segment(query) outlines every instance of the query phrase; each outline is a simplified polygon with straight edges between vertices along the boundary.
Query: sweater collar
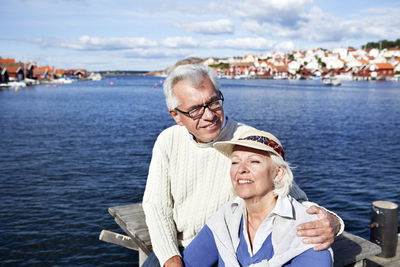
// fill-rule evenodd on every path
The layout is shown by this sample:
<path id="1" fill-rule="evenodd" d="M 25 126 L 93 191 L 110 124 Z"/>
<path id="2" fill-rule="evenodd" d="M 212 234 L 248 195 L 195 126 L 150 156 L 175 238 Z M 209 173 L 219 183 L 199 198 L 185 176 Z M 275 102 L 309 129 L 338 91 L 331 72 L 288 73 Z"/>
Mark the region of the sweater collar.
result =
<path id="1" fill-rule="evenodd" d="M 231 120 L 229 120 L 228 116 L 225 115 L 223 124 L 222 129 L 220 134 L 217 138 L 206 143 L 199 143 L 194 140 L 194 136 L 189 132 L 188 131 L 189 137 L 194 144 L 199 147 L 213 147 L 213 144 L 218 141 L 224 140 L 228 134 L 232 131 L 233 124 Z"/>

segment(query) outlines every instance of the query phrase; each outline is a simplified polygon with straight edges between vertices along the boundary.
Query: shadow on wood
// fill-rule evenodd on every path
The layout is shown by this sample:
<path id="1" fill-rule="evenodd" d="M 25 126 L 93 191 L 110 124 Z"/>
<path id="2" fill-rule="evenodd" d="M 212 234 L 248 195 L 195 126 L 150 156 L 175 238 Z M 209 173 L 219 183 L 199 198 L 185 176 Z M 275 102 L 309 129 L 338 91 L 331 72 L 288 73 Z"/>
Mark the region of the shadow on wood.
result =
<path id="1" fill-rule="evenodd" d="M 337 267 L 344 266 L 365 260 L 367 257 L 379 254 L 381 252 L 381 248 L 377 245 L 367 240 L 349 233 L 345 231 L 343 234 L 336 238 L 334 243 L 332 244 L 332 248 L 334 252 L 334 266 Z"/>

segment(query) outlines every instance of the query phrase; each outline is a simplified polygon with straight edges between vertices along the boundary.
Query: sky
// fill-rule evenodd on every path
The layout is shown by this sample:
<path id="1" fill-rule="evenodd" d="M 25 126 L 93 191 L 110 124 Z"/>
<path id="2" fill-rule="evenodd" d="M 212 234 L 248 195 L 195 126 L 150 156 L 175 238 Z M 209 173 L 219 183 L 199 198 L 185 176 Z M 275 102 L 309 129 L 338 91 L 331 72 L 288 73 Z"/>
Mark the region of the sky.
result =
<path id="1" fill-rule="evenodd" d="M 241 0 L 202 1 L 188 0 L 177 1 L 165 0 L 43 0 L 0 0 L 0 58 L 12 58 L 25 62 L 37 62 L 39 66 L 50 65 L 59 68 L 84 68 L 90 71 L 113 70 L 162 70 L 187 57 L 216 57 L 220 58 L 249 55 L 261 55 L 272 51 L 286 52 L 319 48 L 328 49 L 351 46 L 357 49 L 369 42 L 376 42 L 384 39 L 393 41 L 400 38 L 400 1 L 396 0 L 262 0 Z"/>

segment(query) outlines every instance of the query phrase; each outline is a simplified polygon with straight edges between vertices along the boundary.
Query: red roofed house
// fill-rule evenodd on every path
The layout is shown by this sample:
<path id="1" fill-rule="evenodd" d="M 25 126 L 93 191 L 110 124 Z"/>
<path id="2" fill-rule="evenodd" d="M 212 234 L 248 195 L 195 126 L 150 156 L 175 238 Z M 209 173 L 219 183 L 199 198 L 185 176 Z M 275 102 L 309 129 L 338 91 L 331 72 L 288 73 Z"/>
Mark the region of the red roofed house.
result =
<path id="1" fill-rule="evenodd" d="M 77 77 L 79 79 L 86 78 L 87 76 L 87 70 L 85 69 L 69 69 L 64 71 L 64 75 L 68 77 Z"/>
<path id="2" fill-rule="evenodd" d="M 364 59 L 359 59 L 358 61 L 363 65 L 368 65 L 369 63 L 369 61 Z"/>
<path id="3" fill-rule="evenodd" d="M 34 78 L 38 79 L 39 80 L 49 80 L 54 78 L 54 68 L 49 66 L 44 66 L 42 67 L 36 68 L 33 70 L 33 74 Z"/>
<path id="4" fill-rule="evenodd" d="M 380 78 L 393 77 L 394 75 L 394 67 L 392 64 L 388 63 L 375 63 L 371 65 L 370 65 L 369 69 L 371 77 L 374 78 Z"/>
<path id="5" fill-rule="evenodd" d="M 18 69 L 19 65 L 20 64 L 16 63 L 14 59 L 12 59 L 8 58 L 4 59 L 0 57 L 0 83 L 7 83 L 11 80 L 17 80 L 17 75 L 16 73 Z M 22 74 L 23 76 L 23 71 Z"/>
<path id="6" fill-rule="evenodd" d="M 7 69 L 10 80 L 13 80 L 20 81 L 25 79 L 25 75 L 23 69 L 21 67 L 17 66 L 18 67 L 9 67 L 5 68 Z"/>
<path id="7" fill-rule="evenodd" d="M 276 77 L 274 78 L 279 78 L 284 79 L 288 78 L 288 65 L 275 65 L 272 71 L 272 76 Z"/>
<path id="8" fill-rule="evenodd" d="M 266 60 L 258 60 L 258 67 L 256 71 L 257 71 L 257 76 L 271 76 L 271 72 L 274 65 Z"/>
<path id="9" fill-rule="evenodd" d="M 33 79 L 33 70 L 35 67 L 35 65 L 31 63 L 27 63 L 17 62 L 13 59 L 8 59 L 10 58 L 4 59 L 0 58 L 0 66 L 4 75 L 5 70 L 6 70 L 8 74 L 10 79 L 19 81 L 23 80 L 27 78 Z M 3 79 L 4 81 L 4 76 Z"/>
<path id="10" fill-rule="evenodd" d="M 230 64 L 230 72 L 232 76 L 238 76 L 236 77 L 243 76 L 255 75 L 255 70 L 254 63 L 250 62 L 236 62 Z"/>
<path id="11" fill-rule="evenodd" d="M 3 64 L 16 63 L 15 60 L 16 59 L 12 59 L 8 58 L 4 59 L 0 57 L 0 64 L 3 65 Z"/>
<path id="12" fill-rule="evenodd" d="M 298 73 L 302 79 L 309 77 L 314 76 L 313 73 L 312 74 L 309 70 L 305 69 L 300 69 L 299 73 Z"/>
<path id="13" fill-rule="evenodd" d="M 55 72 L 55 76 L 58 78 L 64 77 L 65 71 L 66 70 L 60 69 L 56 69 Z"/>
<path id="14" fill-rule="evenodd" d="M 353 71 L 353 76 L 355 80 L 370 80 L 371 74 L 371 73 L 368 66 L 364 65 L 360 67 L 362 68 Z"/>

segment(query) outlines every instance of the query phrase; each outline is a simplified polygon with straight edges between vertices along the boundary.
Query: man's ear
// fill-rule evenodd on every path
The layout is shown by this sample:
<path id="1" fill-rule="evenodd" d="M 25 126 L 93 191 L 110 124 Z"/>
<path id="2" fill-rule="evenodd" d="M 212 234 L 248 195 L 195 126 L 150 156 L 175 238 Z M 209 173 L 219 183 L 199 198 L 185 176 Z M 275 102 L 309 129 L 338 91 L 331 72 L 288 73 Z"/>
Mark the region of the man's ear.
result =
<path id="1" fill-rule="evenodd" d="M 182 121 L 181 118 L 181 113 L 180 115 L 177 111 L 173 110 L 169 110 L 169 112 L 177 124 L 181 126 L 184 126 Z"/>

